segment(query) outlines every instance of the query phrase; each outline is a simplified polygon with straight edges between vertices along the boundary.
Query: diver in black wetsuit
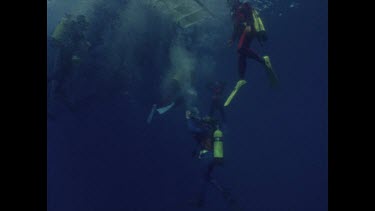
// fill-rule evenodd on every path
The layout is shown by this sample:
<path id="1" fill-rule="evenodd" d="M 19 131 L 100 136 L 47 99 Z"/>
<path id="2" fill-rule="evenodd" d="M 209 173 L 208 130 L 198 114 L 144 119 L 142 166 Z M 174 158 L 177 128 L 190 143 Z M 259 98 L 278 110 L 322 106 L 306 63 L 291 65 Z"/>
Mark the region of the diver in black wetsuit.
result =
<path id="1" fill-rule="evenodd" d="M 205 117 L 203 118 L 199 117 L 199 111 L 195 108 L 196 109 L 187 110 L 185 115 L 187 122 L 188 129 L 191 133 L 193 138 L 197 141 L 197 149 L 194 151 L 193 156 L 200 160 L 200 170 L 201 174 L 200 183 L 200 190 L 197 199 L 190 201 L 190 205 L 197 207 L 202 207 L 205 205 L 205 201 L 207 189 L 210 184 L 220 192 L 229 205 L 232 210 L 242 210 L 242 208 L 238 206 L 237 202 L 233 198 L 230 192 L 221 186 L 213 176 L 213 172 L 216 167 L 223 164 L 222 149 L 222 144 L 221 147 L 221 152 L 215 144 L 215 142 L 222 138 L 222 132 L 218 129 L 219 122 L 209 117 Z M 221 153 L 221 158 L 216 156 Z"/>

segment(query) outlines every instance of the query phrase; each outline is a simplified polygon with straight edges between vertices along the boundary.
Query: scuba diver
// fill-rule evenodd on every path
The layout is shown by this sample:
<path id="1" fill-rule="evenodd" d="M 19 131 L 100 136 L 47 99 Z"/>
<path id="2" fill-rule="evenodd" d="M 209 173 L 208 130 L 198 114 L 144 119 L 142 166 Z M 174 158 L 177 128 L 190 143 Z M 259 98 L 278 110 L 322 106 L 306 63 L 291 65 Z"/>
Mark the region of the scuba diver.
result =
<path id="1" fill-rule="evenodd" d="M 193 137 L 197 142 L 197 146 L 193 153 L 193 157 L 197 158 L 200 162 L 200 189 L 197 198 L 189 201 L 189 204 L 199 208 L 204 207 L 207 190 L 209 185 L 211 185 L 217 190 L 221 193 L 224 198 L 228 203 L 229 207 L 233 210 L 243 210 L 238 205 L 236 201 L 228 190 L 219 184 L 213 176 L 213 172 L 215 167 L 223 164 L 223 144 L 222 140 L 223 134 L 219 127 L 218 121 L 215 120 L 209 117 L 205 117 L 201 118 L 199 115 L 199 110 L 195 107 L 191 109 L 186 111 L 185 115 L 187 122 L 188 129 L 191 133 Z"/>
<path id="2" fill-rule="evenodd" d="M 71 14 L 66 14 L 59 23 L 54 30 L 49 40 L 51 42 L 51 46 L 57 49 L 56 56 L 53 68 L 48 77 L 48 83 L 54 83 L 53 94 L 59 94 L 65 98 L 67 97 L 64 89 L 69 78 L 71 78 L 73 73 L 73 68 L 74 64 L 80 63 L 82 55 L 89 50 L 91 45 L 84 36 L 88 28 L 88 23 L 84 15 L 78 15 L 74 20 Z"/>
<path id="3" fill-rule="evenodd" d="M 222 97 L 226 83 L 218 81 L 215 81 L 217 82 L 207 84 L 207 88 L 212 92 L 212 96 L 211 99 L 212 99 L 209 111 L 209 115 L 212 119 L 214 114 L 214 113 L 217 109 L 220 113 L 222 122 L 225 123 L 226 121 L 226 117 L 222 101 Z"/>
<path id="4" fill-rule="evenodd" d="M 225 106 L 229 105 L 230 102 L 241 86 L 242 87 L 246 82 L 245 77 L 247 58 L 253 59 L 258 62 L 264 66 L 272 87 L 276 86 L 278 82 L 277 74 L 273 71 L 269 56 L 265 56 L 261 57 L 254 51 L 249 47 L 253 39 L 256 38 L 262 47 L 264 42 L 268 40 L 264 26 L 260 18 L 258 13 L 248 2 L 242 3 L 238 0 L 226 0 L 231 9 L 231 15 L 234 25 L 232 35 L 227 45 L 232 46 L 234 41 L 238 40 L 237 52 L 238 54 L 238 68 L 239 80 L 236 85 L 234 90 L 228 98 L 224 105 Z"/>

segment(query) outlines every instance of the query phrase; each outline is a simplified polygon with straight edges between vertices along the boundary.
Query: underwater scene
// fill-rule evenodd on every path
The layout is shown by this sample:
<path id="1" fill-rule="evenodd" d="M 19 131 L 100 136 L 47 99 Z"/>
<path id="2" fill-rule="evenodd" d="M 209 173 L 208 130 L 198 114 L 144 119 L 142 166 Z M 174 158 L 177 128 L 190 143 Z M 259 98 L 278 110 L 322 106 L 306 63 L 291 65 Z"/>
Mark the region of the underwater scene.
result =
<path id="1" fill-rule="evenodd" d="M 320 0 L 47 0 L 47 211 L 54 211 L 291 211 L 328 211 L 328 1 Z"/>

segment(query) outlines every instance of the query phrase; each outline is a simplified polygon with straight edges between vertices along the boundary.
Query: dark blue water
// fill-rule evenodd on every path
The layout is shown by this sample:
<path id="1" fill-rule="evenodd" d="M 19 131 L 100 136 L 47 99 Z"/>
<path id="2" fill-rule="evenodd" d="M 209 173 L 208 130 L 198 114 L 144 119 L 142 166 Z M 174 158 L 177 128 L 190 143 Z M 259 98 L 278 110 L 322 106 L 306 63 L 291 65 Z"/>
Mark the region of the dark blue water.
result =
<path id="1" fill-rule="evenodd" d="M 309 1 L 303 0 L 298 9 L 290 10 L 281 16 L 264 13 L 263 19 L 267 28 L 269 40 L 263 50 L 254 42 L 253 47 L 260 53 L 270 55 L 273 67 L 280 77 L 281 86 L 277 89 L 269 88 L 266 75 L 262 67 L 253 61 L 248 61 L 247 76 L 248 84 L 243 87 L 226 111 L 228 120 L 224 133 L 226 164 L 215 172 L 218 179 L 226 186 L 230 186 L 233 194 L 247 210 L 312 211 L 323 211 L 328 210 L 328 79 L 328 14 L 327 1 Z M 184 205 L 186 200 L 194 196 L 198 183 L 197 162 L 190 156 L 195 144 L 186 127 L 183 107 L 179 107 L 163 116 L 157 116 L 149 126 L 145 121 L 152 105 L 157 99 L 159 94 L 156 90 L 160 83 L 160 65 L 168 66 L 167 51 L 159 48 L 157 56 L 152 50 L 154 43 L 146 40 L 139 40 L 143 60 L 142 78 L 134 87 L 124 83 L 129 94 L 118 91 L 122 83 L 110 78 L 104 82 L 92 80 L 77 87 L 90 93 L 97 93 L 91 98 L 86 98 L 73 113 L 62 105 L 55 105 L 55 119 L 48 119 L 47 159 L 48 211 L 71 211 L 132 210 L 136 211 L 195 210 Z M 211 79 L 224 79 L 228 83 L 227 96 L 237 80 L 237 57 L 233 49 L 219 47 L 205 52 L 212 52 L 218 65 Z M 204 114 L 209 108 L 209 92 L 204 88 L 205 78 L 198 78 L 196 83 L 199 96 L 198 106 Z M 206 210 L 227 210 L 225 203 L 217 192 L 210 189 Z M 106 70 L 104 59 L 92 60 L 91 65 Z M 167 31 L 159 40 L 174 36 L 173 28 L 166 27 Z M 99 45 L 96 49 L 98 58 L 102 58 L 103 51 Z M 223 42 L 227 40 L 228 34 L 223 34 Z M 280 6 L 288 8 L 287 1 Z M 224 31 L 230 33 L 231 25 Z M 102 76 L 92 73 L 94 78 Z"/>

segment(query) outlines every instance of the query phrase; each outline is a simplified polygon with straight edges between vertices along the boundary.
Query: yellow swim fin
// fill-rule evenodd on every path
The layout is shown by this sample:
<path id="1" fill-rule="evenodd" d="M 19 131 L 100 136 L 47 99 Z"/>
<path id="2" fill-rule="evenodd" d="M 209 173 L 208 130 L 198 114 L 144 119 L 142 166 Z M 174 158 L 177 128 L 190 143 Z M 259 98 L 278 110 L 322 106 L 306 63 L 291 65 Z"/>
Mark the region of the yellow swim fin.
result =
<path id="1" fill-rule="evenodd" d="M 234 97 L 237 93 L 240 88 L 245 84 L 248 83 L 244 80 L 239 80 L 236 85 L 234 89 L 229 96 L 224 104 L 224 106 L 228 106 Z"/>
<path id="2" fill-rule="evenodd" d="M 271 86 L 274 87 L 277 85 L 279 80 L 278 81 L 278 76 L 276 74 L 273 70 L 270 60 L 269 56 L 264 56 L 263 59 L 264 57 L 266 67 L 266 71 L 270 82 Z"/>

